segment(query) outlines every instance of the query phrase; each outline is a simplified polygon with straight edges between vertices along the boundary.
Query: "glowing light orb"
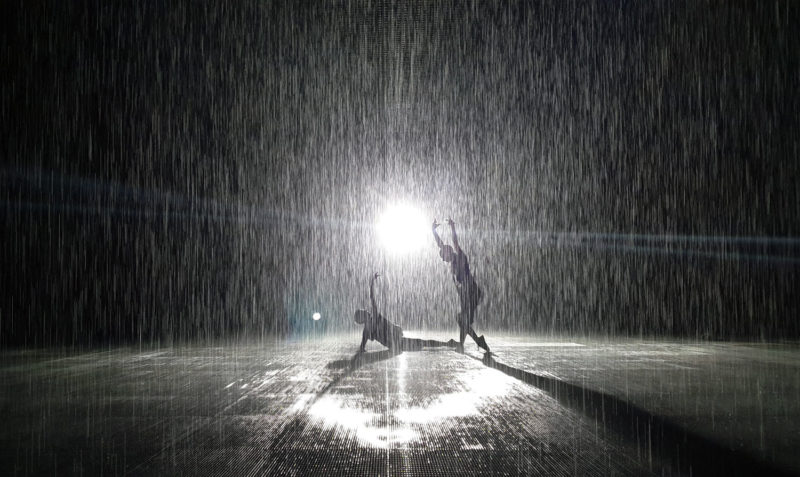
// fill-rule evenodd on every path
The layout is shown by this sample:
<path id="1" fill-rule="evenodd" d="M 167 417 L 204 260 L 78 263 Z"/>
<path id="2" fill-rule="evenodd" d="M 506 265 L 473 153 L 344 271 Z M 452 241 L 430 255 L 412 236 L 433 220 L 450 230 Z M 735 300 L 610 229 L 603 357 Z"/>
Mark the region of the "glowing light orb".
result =
<path id="1" fill-rule="evenodd" d="M 315 312 L 314 314 L 313 312 L 312 319 L 315 321 L 317 321 L 321 319 L 321 314 L 319 312 Z"/>
<path id="2" fill-rule="evenodd" d="M 430 237 L 430 226 L 422 213 L 414 207 L 404 204 L 398 204 L 386 210 L 377 223 L 377 231 L 380 239 L 387 251 L 394 255 L 404 255 L 422 248 Z"/>

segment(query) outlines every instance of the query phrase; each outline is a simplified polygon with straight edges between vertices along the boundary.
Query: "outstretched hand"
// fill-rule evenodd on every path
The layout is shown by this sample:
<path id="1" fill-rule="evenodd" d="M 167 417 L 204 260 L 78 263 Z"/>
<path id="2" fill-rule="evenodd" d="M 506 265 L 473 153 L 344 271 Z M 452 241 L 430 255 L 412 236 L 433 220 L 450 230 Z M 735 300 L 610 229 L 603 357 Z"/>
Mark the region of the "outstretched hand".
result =
<path id="1" fill-rule="evenodd" d="M 449 218 L 448 217 L 447 222 L 450 227 L 454 227 L 455 223 L 452 219 L 453 218 Z"/>
<path id="2" fill-rule="evenodd" d="M 435 218 L 434 219 L 432 224 L 432 228 L 434 231 L 439 227 L 440 223 L 439 224 Z"/>

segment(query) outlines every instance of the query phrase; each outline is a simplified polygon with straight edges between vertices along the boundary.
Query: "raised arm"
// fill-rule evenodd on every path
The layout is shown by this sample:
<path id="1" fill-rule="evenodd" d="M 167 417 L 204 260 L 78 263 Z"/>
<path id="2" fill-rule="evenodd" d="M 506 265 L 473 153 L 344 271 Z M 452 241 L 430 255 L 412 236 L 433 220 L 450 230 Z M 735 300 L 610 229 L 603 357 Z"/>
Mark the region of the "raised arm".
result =
<path id="1" fill-rule="evenodd" d="M 434 236 L 436 243 L 439 248 L 443 248 L 443 244 L 441 239 L 438 233 L 437 229 L 440 224 L 434 219 L 433 223 L 432 224 L 432 232 Z"/>
<path id="2" fill-rule="evenodd" d="M 450 226 L 452 239 L 454 248 L 457 253 L 461 253 L 462 251 L 459 244 L 455 228 L 455 224 L 453 220 L 449 217 L 447 220 L 448 225 Z"/>
<path id="3" fill-rule="evenodd" d="M 374 281 L 381 275 L 377 272 L 371 277 L 370 284 L 370 299 L 371 303 L 372 313 L 373 320 L 378 318 L 378 311 L 374 295 Z"/>

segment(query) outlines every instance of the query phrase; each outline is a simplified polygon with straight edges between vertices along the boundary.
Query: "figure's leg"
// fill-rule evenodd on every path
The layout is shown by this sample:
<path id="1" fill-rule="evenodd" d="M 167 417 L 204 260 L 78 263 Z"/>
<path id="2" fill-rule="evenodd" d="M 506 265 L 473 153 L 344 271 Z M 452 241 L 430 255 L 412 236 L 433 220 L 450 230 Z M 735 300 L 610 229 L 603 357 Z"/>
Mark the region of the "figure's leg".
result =
<path id="1" fill-rule="evenodd" d="M 463 344 L 465 340 L 466 332 L 462 326 L 461 314 L 459 314 L 454 317 L 459 327 L 459 341 L 458 343 L 451 339 L 447 344 L 447 346 L 450 346 L 463 353 Z"/>
<path id="2" fill-rule="evenodd" d="M 420 339 L 403 337 L 401 343 L 402 350 L 407 351 L 419 351 L 425 347 L 451 347 L 456 348 L 456 343 L 454 339 L 447 342 L 444 342 L 436 340 L 424 340 Z"/>
<path id="3" fill-rule="evenodd" d="M 466 331 L 468 320 L 467 314 L 468 310 L 465 291 L 461 288 L 458 288 L 458 295 L 460 308 L 458 313 L 455 317 L 457 323 L 459 327 L 459 345 L 461 350 L 463 351 L 463 347 L 465 340 L 467 331 Z"/>
<path id="4" fill-rule="evenodd" d="M 441 346 L 447 346 L 451 348 L 456 348 L 456 340 L 445 341 L 429 340 L 423 340 L 415 338 L 406 338 L 405 335 L 400 343 L 401 348 L 405 351 L 419 351 L 423 348 L 435 348 Z"/>
<path id="5" fill-rule="evenodd" d="M 479 336 L 478 336 L 474 330 L 470 327 L 468 331 L 469 335 L 471 336 L 478 346 L 488 352 L 490 351 L 488 346 L 483 335 Z"/>
<path id="6" fill-rule="evenodd" d="M 468 323 L 468 332 L 478 346 L 488 352 L 490 351 L 488 346 L 483 335 L 478 336 L 471 326 L 474 320 L 475 311 L 477 307 L 477 303 L 474 307 L 470 307 L 468 315 L 469 318 Z"/>
<path id="7" fill-rule="evenodd" d="M 408 338 L 404 337 L 401 340 L 401 346 L 402 350 L 407 351 L 419 351 L 424 345 L 421 339 Z"/>
<path id="8" fill-rule="evenodd" d="M 456 343 L 455 340 L 452 339 L 447 342 L 437 341 L 439 340 L 421 340 L 422 346 L 425 347 L 455 347 Z"/>

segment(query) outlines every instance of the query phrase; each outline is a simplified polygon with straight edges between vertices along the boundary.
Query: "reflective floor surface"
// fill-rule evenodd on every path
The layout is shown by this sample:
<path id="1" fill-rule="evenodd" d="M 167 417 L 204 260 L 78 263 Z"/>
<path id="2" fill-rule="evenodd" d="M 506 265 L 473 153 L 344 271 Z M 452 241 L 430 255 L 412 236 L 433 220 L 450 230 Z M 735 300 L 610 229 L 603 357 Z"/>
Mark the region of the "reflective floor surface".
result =
<path id="1" fill-rule="evenodd" d="M 126 348 L 68 354 L 51 351 L 6 351 L 0 354 L 0 414 L 5 422 L 0 427 L 0 475 L 555 475 L 800 475 L 800 345 L 567 340 L 514 336 L 486 336 L 493 353 L 486 357 L 470 340 L 464 354 L 443 347 L 392 355 L 375 344 L 357 356 L 358 334 L 304 341 L 216 347 L 185 346 L 155 349 Z"/>

